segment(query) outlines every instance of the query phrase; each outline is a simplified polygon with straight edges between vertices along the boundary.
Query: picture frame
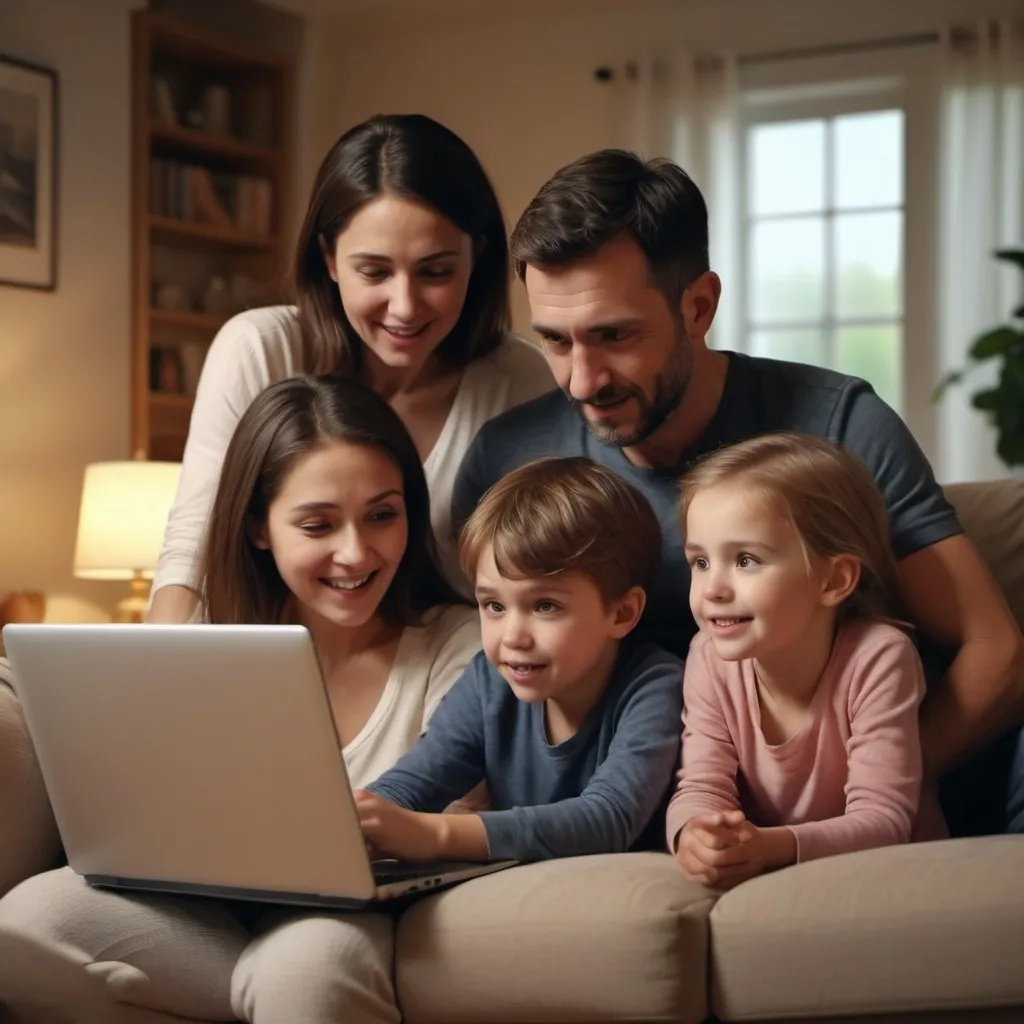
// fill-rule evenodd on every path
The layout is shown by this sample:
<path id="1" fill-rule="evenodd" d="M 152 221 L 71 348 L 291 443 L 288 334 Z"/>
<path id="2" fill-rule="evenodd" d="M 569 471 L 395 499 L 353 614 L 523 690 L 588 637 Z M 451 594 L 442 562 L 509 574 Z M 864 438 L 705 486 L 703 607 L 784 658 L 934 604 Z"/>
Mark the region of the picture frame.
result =
<path id="1" fill-rule="evenodd" d="M 0 54 L 0 284 L 54 291 L 57 285 L 57 188 L 58 166 L 58 75 L 56 71 Z"/>

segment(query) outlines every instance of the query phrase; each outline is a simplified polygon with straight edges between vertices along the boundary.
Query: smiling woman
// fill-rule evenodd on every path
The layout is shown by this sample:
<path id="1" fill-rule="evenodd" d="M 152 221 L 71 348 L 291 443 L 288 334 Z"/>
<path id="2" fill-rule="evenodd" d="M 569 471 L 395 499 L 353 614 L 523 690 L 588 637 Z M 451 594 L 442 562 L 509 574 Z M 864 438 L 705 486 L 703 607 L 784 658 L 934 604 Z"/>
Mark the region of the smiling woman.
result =
<path id="1" fill-rule="evenodd" d="M 269 386 L 244 412 L 226 452 L 200 563 L 206 618 L 215 623 L 300 623 L 310 630 L 349 778 L 354 786 L 365 786 L 394 764 L 422 735 L 442 698 L 480 647 L 476 609 L 458 604 L 436 566 L 427 484 L 414 443 L 395 411 L 375 392 L 353 380 L 334 376 L 291 378 Z M 392 984 L 393 918 L 387 914 L 281 913 L 254 906 L 240 914 L 220 902 L 123 897 L 91 888 L 68 867 L 30 878 L 0 903 L 0 922 L 68 953 L 105 984 L 110 999 L 189 1018 L 263 1022 L 341 1020 L 393 1024 L 399 1019 Z"/>
<path id="2" fill-rule="evenodd" d="M 455 472 L 480 427 L 493 417 L 554 387 L 545 359 L 532 344 L 508 334 L 508 259 L 504 224 L 497 198 L 479 161 L 466 144 L 442 125 L 422 115 L 377 116 L 345 132 L 326 156 L 316 178 L 296 249 L 294 276 L 297 304 L 249 311 L 229 321 L 214 340 L 202 372 L 184 455 L 181 483 L 169 520 L 153 590 L 150 621 L 181 621 L 194 615 L 201 582 L 195 564 L 224 453 L 240 416 L 266 385 L 298 373 L 334 373 L 360 380 L 385 398 L 406 424 L 424 467 L 432 497 L 432 519 L 446 575 L 459 582 L 449 512 Z"/>

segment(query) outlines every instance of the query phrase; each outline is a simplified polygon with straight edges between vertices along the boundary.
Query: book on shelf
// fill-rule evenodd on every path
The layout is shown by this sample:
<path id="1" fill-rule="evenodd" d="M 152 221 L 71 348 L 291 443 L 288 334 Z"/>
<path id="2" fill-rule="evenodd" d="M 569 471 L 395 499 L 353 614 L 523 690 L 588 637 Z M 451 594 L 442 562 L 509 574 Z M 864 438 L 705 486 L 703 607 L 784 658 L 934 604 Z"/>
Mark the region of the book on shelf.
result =
<path id="1" fill-rule="evenodd" d="M 270 181 L 260 177 L 215 171 L 205 167 L 154 157 L 150 163 L 149 209 L 151 214 L 260 235 L 269 235 L 272 227 L 272 186 Z"/>

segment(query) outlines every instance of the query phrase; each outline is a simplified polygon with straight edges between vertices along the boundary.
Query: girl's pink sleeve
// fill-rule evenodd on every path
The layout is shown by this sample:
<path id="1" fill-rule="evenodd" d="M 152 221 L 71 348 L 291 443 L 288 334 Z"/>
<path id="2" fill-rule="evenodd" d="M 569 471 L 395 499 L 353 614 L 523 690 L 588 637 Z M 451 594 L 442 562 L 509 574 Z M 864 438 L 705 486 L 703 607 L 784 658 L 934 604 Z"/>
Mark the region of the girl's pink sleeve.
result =
<path id="1" fill-rule="evenodd" d="M 681 768 L 677 775 L 678 785 L 667 812 L 666 829 L 669 850 L 675 852 L 679 835 L 688 820 L 700 814 L 735 809 L 740 806 L 736 782 L 738 763 L 737 753 L 719 697 L 719 690 L 726 685 L 719 677 L 714 653 L 707 639 L 699 635 L 693 641 L 686 661 L 683 684 L 684 698 Z"/>
<path id="2" fill-rule="evenodd" d="M 857 651 L 849 671 L 853 674 L 848 697 L 851 733 L 848 746 L 845 814 L 830 819 L 790 826 L 797 838 L 799 862 L 824 856 L 910 842 L 921 791 L 922 765 L 918 719 L 919 705 L 924 693 L 923 668 L 909 637 L 889 631 L 881 641 Z"/>

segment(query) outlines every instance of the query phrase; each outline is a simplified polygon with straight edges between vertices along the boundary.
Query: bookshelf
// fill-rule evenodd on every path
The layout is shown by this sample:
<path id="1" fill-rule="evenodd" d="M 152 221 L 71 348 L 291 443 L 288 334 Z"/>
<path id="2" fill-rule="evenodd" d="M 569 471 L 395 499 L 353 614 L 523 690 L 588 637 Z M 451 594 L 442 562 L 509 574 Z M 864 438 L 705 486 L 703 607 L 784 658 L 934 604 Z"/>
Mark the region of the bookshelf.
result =
<path id="1" fill-rule="evenodd" d="M 196 384 L 208 346 L 223 323 L 240 310 L 279 301 L 286 262 L 284 208 L 288 187 L 285 113 L 290 95 L 290 69 L 283 63 L 147 9 L 132 15 L 132 308 L 131 443 L 134 458 L 180 460 L 187 432 Z"/>

